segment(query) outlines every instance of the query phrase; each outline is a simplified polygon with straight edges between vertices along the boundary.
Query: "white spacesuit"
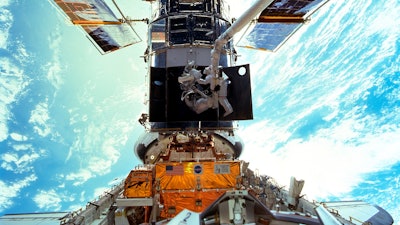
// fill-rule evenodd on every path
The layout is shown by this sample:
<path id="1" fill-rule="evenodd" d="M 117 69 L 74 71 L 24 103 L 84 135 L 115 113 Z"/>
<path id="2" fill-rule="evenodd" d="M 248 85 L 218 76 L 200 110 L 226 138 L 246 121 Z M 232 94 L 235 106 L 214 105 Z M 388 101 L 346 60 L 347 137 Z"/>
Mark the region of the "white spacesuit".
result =
<path id="1" fill-rule="evenodd" d="M 204 79 L 199 79 L 197 82 L 200 84 L 210 84 L 210 88 L 213 92 L 213 108 L 217 108 L 219 102 L 224 109 L 225 110 L 224 117 L 232 113 L 233 109 L 227 98 L 227 89 L 228 85 L 230 82 L 228 79 L 227 75 L 222 72 L 222 76 L 220 76 L 216 77 L 212 72 L 211 68 L 210 67 L 206 67 L 203 72 L 203 74 L 207 74 L 206 78 Z"/>
<path id="2" fill-rule="evenodd" d="M 192 60 L 185 68 L 185 70 L 182 76 L 178 77 L 178 82 L 182 84 L 181 89 L 184 90 L 181 97 L 181 101 L 185 101 L 186 105 L 198 114 L 202 113 L 208 109 L 213 106 L 213 99 L 201 91 L 196 87 L 196 84 L 202 75 L 200 71 L 194 68 L 194 62 Z M 191 94 L 199 94 L 200 97 L 193 99 L 189 98 Z"/>
<path id="3" fill-rule="evenodd" d="M 182 76 L 178 78 L 178 82 L 184 86 L 181 87 L 184 91 L 181 98 L 192 110 L 199 114 L 203 112 L 209 108 L 218 108 L 218 103 L 221 104 L 225 111 L 224 117 L 232 113 L 233 111 L 232 107 L 227 98 L 227 88 L 229 81 L 226 75 L 221 76 L 217 77 L 213 74 L 210 67 L 206 67 L 202 73 L 207 75 L 204 80 L 201 77 L 202 75 L 200 71 L 194 68 L 194 61 L 188 63 Z M 205 94 L 201 91 L 197 89 L 195 85 L 196 83 L 200 84 L 205 85 L 209 84 L 212 92 L 212 96 L 211 97 Z M 198 93 L 201 97 L 196 99 L 195 101 L 191 101 L 188 96 L 193 93 Z"/>

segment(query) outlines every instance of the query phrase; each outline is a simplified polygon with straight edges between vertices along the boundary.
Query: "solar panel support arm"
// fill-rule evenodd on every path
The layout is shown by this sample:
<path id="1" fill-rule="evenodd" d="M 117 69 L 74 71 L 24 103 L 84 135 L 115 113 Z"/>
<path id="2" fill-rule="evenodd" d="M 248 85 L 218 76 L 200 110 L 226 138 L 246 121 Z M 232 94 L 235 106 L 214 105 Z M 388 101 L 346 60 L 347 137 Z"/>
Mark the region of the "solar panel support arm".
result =
<path id="1" fill-rule="evenodd" d="M 218 76 L 218 69 L 220 57 L 221 52 L 223 47 L 231 38 L 248 24 L 269 5 L 274 1 L 272 0 L 259 0 L 252 6 L 241 16 L 222 34 L 215 40 L 214 47 L 211 52 L 211 69 L 215 76 Z"/>

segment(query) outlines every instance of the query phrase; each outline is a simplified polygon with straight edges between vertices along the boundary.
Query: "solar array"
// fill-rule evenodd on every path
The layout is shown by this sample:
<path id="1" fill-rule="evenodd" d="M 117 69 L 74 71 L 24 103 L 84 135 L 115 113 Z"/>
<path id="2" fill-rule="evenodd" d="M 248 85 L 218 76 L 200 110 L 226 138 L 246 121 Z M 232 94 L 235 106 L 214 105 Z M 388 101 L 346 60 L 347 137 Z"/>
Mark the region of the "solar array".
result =
<path id="1" fill-rule="evenodd" d="M 243 47 L 261 50 L 275 51 L 287 41 L 308 19 L 315 11 L 327 2 L 327 0 L 274 0 L 269 6 L 265 8 L 256 20 L 251 23 L 240 39 L 237 45 Z"/>
<path id="2" fill-rule="evenodd" d="M 262 50 L 275 51 L 287 41 L 308 19 L 316 10 L 327 2 L 327 0 L 275 0 L 267 7 L 262 12 L 257 19 L 252 22 L 239 40 L 236 46 Z M 107 53 L 140 42 L 140 38 L 130 24 L 119 20 L 103 0 L 53 0 L 68 17 L 74 25 L 79 25 L 86 32 L 89 38 L 102 53 Z"/>
<path id="3" fill-rule="evenodd" d="M 116 17 L 112 10 L 107 5 L 103 0 L 53 0 L 65 13 L 72 23 L 81 27 L 86 32 L 88 37 L 95 45 L 101 53 L 108 53 L 141 41 L 140 37 L 136 33 L 129 23 L 124 23 Z"/>

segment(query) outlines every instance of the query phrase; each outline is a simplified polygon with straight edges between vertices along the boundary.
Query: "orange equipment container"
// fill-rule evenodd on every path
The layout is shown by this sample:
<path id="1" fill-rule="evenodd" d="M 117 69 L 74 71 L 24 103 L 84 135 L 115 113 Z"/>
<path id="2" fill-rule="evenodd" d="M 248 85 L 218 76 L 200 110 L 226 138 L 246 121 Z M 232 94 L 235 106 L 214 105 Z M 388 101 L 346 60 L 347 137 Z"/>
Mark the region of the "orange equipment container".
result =
<path id="1" fill-rule="evenodd" d="M 240 161 L 203 161 L 199 162 L 160 162 L 155 165 L 155 183 L 156 188 L 160 193 L 160 203 L 164 205 L 160 217 L 169 218 L 174 216 L 184 209 L 186 209 L 197 212 L 201 212 L 220 196 L 228 190 L 233 190 L 238 188 L 238 184 L 240 177 Z"/>
<path id="2" fill-rule="evenodd" d="M 128 176 L 125 181 L 124 192 L 124 196 L 128 198 L 129 198 L 152 197 L 153 175 L 153 168 L 142 168 L 144 169 L 140 169 L 132 170 Z"/>

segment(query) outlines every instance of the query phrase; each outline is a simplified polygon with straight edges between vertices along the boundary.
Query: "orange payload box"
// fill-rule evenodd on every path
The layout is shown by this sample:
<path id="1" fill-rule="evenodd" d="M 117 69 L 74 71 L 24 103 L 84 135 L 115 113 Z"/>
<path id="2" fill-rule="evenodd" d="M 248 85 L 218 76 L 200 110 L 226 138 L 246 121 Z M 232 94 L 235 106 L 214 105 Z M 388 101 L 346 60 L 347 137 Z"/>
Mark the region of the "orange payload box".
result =
<path id="1" fill-rule="evenodd" d="M 128 176 L 125 181 L 124 190 L 124 196 L 130 198 L 151 197 L 152 197 L 153 174 L 153 170 L 150 168 L 151 169 L 136 170 L 132 170 Z"/>
<path id="2" fill-rule="evenodd" d="M 240 162 L 236 161 L 202 161 L 198 162 L 162 162 L 155 165 L 156 190 L 160 190 L 161 204 L 165 205 L 161 213 L 162 218 L 171 218 L 183 210 L 186 209 L 197 212 L 201 212 L 219 197 L 228 190 L 237 189 L 240 176 Z"/>
<path id="3" fill-rule="evenodd" d="M 173 162 L 157 163 L 156 168 L 156 179 L 159 180 L 159 190 L 183 190 L 198 189 L 198 185 L 202 189 L 229 189 L 236 188 L 238 176 L 240 178 L 240 162 L 236 161 L 221 161 L 219 162 L 210 161 L 206 162 Z"/>

